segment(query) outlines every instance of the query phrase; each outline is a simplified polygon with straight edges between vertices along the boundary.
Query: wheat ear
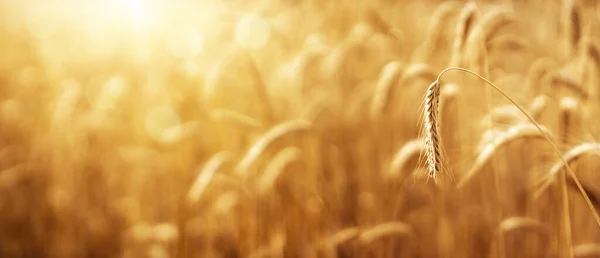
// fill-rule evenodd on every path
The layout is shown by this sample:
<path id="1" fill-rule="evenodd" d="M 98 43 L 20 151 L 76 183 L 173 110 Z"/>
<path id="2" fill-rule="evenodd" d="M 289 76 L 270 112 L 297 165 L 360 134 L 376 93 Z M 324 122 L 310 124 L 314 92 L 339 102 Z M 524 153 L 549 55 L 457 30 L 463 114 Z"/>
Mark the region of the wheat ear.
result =
<path id="1" fill-rule="evenodd" d="M 466 60 L 468 65 L 480 65 L 485 73 L 484 75 L 487 75 L 489 66 L 487 58 L 489 41 L 495 38 L 496 35 L 504 26 L 514 22 L 515 20 L 511 12 L 505 9 L 494 9 L 490 12 L 485 14 L 481 20 L 474 26 L 472 31 L 466 39 L 465 48 L 469 48 L 471 51 L 467 52 L 468 55 Z"/>
<path id="2" fill-rule="evenodd" d="M 210 158 L 203 167 L 198 174 L 197 178 L 192 185 L 187 195 L 188 203 L 192 204 L 196 203 L 200 201 L 206 189 L 207 188 L 217 172 L 226 162 L 231 161 L 232 157 L 229 153 L 225 152 L 219 152 Z"/>
<path id="3" fill-rule="evenodd" d="M 587 90 L 592 100 L 590 104 L 594 105 L 598 101 L 599 95 L 600 87 L 598 86 L 600 70 L 600 46 L 592 41 L 592 40 L 588 38 L 584 41 L 585 43 L 585 52 L 582 58 L 585 66 L 584 71 L 588 81 Z"/>
<path id="4" fill-rule="evenodd" d="M 435 79 L 437 74 L 434 68 L 424 63 L 418 63 L 409 66 L 405 70 L 402 75 L 400 79 L 402 85 L 406 85 L 411 82 L 417 78 L 422 78 L 426 80 L 430 81 Z"/>
<path id="5" fill-rule="evenodd" d="M 456 27 L 453 43 L 452 57 L 451 58 L 450 65 L 453 66 L 461 65 L 462 60 L 462 56 L 465 42 L 472 29 L 474 23 L 478 16 L 478 10 L 477 6 L 474 1 L 471 1 L 462 9 L 458 19 L 458 24 Z"/>
<path id="6" fill-rule="evenodd" d="M 439 96 L 439 82 L 441 77 L 447 72 L 455 70 L 462 71 L 477 77 L 493 88 L 506 98 L 521 111 L 536 128 L 543 134 L 545 139 L 550 143 L 556 153 L 559 157 L 575 183 L 579 191 L 585 200 L 597 223 L 600 227 L 600 217 L 596 211 L 594 206 L 582 185 L 574 172 L 563 157 L 561 152 L 556 143 L 552 139 L 548 133 L 544 131 L 540 125 L 519 105 L 502 90 L 487 79 L 476 73 L 467 69 L 456 67 L 450 67 L 442 71 L 438 76 L 437 80 L 430 86 L 431 90 L 436 91 Z M 435 121 L 436 122 L 435 126 L 428 126 L 434 128 L 440 127 L 437 123 L 437 110 L 432 110 L 434 111 L 426 111 L 425 114 L 426 119 L 429 116 L 427 112 L 435 113 L 435 120 L 427 119 L 425 121 L 427 126 L 427 122 Z M 434 161 L 439 160 L 439 164 L 441 165 L 441 156 L 437 157 L 432 151 L 426 151 L 428 160 L 430 159 Z M 438 171 L 436 168 L 434 162 L 434 166 L 429 166 L 429 173 Z M 439 145 L 437 148 L 441 149 L 439 140 L 435 142 L 430 141 L 429 144 Z M 426 99 L 426 104 L 431 101 Z M 434 106 L 437 108 L 437 102 Z M 426 139 L 428 134 L 426 133 Z M 428 145 L 427 141 L 425 145 Z M 429 110 L 431 110 L 430 106 Z"/>
<path id="7" fill-rule="evenodd" d="M 458 3 L 454 1 L 449 1 L 441 4 L 436 9 L 431 17 L 426 36 L 425 40 L 421 46 L 414 52 L 412 59 L 413 62 L 428 62 L 434 53 L 439 47 L 440 42 L 442 38 L 442 34 L 444 27 L 448 21 L 454 11 L 458 5 Z"/>
<path id="8" fill-rule="evenodd" d="M 518 139 L 545 139 L 543 134 L 546 130 L 542 128 L 543 132 L 533 125 L 527 124 L 520 125 L 516 125 L 512 127 L 504 133 L 499 136 L 496 136 L 491 143 L 486 144 L 476 159 L 475 164 L 458 183 L 457 187 L 460 188 L 464 187 L 476 174 L 478 174 L 500 148 L 505 145 Z"/>
<path id="9" fill-rule="evenodd" d="M 440 85 L 437 79 L 429 86 L 425 97 L 424 110 L 424 124 L 425 148 L 426 162 L 428 166 L 429 176 L 435 180 L 437 175 L 442 172 L 442 152 L 440 130 L 438 119 L 439 111 L 438 105 L 439 107 Z"/>
<path id="10" fill-rule="evenodd" d="M 412 253 L 412 241 L 414 233 L 412 227 L 402 222 L 395 221 L 393 222 L 383 223 L 364 230 L 360 236 L 359 241 L 361 249 L 361 257 L 384 257 L 399 256 L 403 257 L 408 256 L 407 253 Z M 402 249 L 397 248 L 401 245 Z M 403 253 L 396 253 L 399 251 Z"/>
<path id="11" fill-rule="evenodd" d="M 484 126 L 488 126 L 490 123 L 505 125 L 512 125 L 520 123 L 525 119 L 522 115 L 517 108 L 512 105 L 504 105 L 493 108 L 488 114 L 486 114 L 480 123 Z M 542 116 L 547 107 L 548 107 L 549 97 L 545 95 L 539 95 L 532 100 L 527 108 L 530 115 L 537 121 L 542 118 Z"/>
<path id="12" fill-rule="evenodd" d="M 380 224 L 365 230 L 360 234 L 359 238 L 361 245 L 365 246 L 373 243 L 384 238 L 393 237 L 407 237 L 409 238 L 413 236 L 413 230 L 411 226 L 403 222 L 395 221 L 396 222 L 391 222 Z"/>
<path id="13" fill-rule="evenodd" d="M 544 95 L 539 95 L 532 100 L 529 106 L 529 111 L 531 115 L 536 121 L 541 119 L 544 112 L 548 106 L 549 98 L 548 96 Z"/>
<path id="14" fill-rule="evenodd" d="M 548 58 L 539 58 L 534 61 L 531 65 L 528 71 L 527 78 L 527 86 L 528 92 L 534 95 L 541 94 L 542 92 L 542 85 L 543 85 L 542 81 L 545 75 L 549 73 L 553 69 L 557 67 L 558 65 L 555 60 Z"/>
<path id="15" fill-rule="evenodd" d="M 488 43 L 490 50 L 490 52 L 494 52 L 494 50 L 500 50 L 500 52 L 507 51 L 520 51 L 529 49 L 529 42 L 521 37 L 513 35 L 500 35 L 490 40 Z"/>
<path id="16" fill-rule="evenodd" d="M 582 22 L 581 11 L 578 2 L 575 0 L 564 0 L 565 5 L 562 9 L 561 20 L 561 24 L 563 29 L 565 46 L 564 44 L 566 57 L 570 57 L 572 55 L 577 52 L 577 47 L 582 36 Z"/>
<path id="17" fill-rule="evenodd" d="M 600 258 L 600 244 L 596 243 L 591 243 L 587 244 L 581 244 L 577 246 L 574 247 L 574 253 L 573 257 L 576 258 Z"/>
<path id="18" fill-rule="evenodd" d="M 325 258 L 334 258 L 340 256 L 340 251 L 355 251 L 353 250 L 343 250 L 346 249 L 351 249 L 353 243 L 355 243 L 359 238 L 361 232 L 359 228 L 354 227 L 343 229 L 337 232 L 333 235 L 323 240 L 319 245 L 320 252 L 322 252 Z"/>
<path id="19" fill-rule="evenodd" d="M 589 98 L 589 94 L 581 87 L 581 85 L 572 79 L 564 75 L 560 74 L 552 74 L 551 77 L 551 85 L 564 88 L 575 94 L 579 99 L 586 100 Z"/>
<path id="20" fill-rule="evenodd" d="M 294 120 L 277 125 L 270 130 L 261 137 L 250 149 L 239 164 L 236 169 L 237 173 L 243 176 L 247 176 L 247 172 L 251 165 L 271 146 L 276 142 L 285 136 L 294 134 L 299 133 L 308 132 L 312 126 L 310 122 L 302 120 Z"/>
<path id="21" fill-rule="evenodd" d="M 511 105 L 503 105 L 494 108 L 487 113 L 481 120 L 480 123 L 484 128 L 489 126 L 490 124 L 509 125 L 514 125 L 522 122 L 522 117 L 518 109 Z M 490 129 L 485 133 L 492 133 L 496 132 Z"/>
<path id="22" fill-rule="evenodd" d="M 542 246 L 547 248 L 550 243 L 550 231 L 548 227 L 540 222 L 536 220 L 530 218 L 524 217 L 511 217 L 503 220 L 500 224 L 498 230 L 499 236 L 498 236 L 500 256 L 502 258 L 507 258 L 506 247 L 506 235 L 516 231 L 523 231 L 528 232 L 535 233 L 542 237 L 543 242 Z"/>
<path id="23" fill-rule="evenodd" d="M 262 125 L 261 122 L 249 116 L 232 111 L 224 109 L 215 109 L 210 112 L 210 117 L 215 120 L 224 122 L 232 124 L 241 128 L 250 130 L 254 131 L 258 131 L 262 129 Z"/>
<path id="24" fill-rule="evenodd" d="M 600 69 L 600 46 L 592 41 L 590 39 L 587 43 L 587 48 L 586 46 L 587 51 L 587 55 L 588 55 L 595 65 L 596 69 Z"/>
<path id="25" fill-rule="evenodd" d="M 279 233 L 272 238 L 267 246 L 261 247 L 248 256 L 250 258 L 267 258 L 280 257 L 284 257 L 284 250 L 286 242 L 285 234 Z"/>
<path id="26" fill-rule="evenodd" d="M 565 153 L 563 157 L 567 164 L 570 164 L 587 155 L 591 155 L 592 154 L 600 156 L 600 143 L 584 143 L 574 147 Z M 565 167 L 565 163 L 558 161 L 551 168 L 545 177 L 536 183 L 539 186 L 534 195 L 536 199 L 553 183 L 557 176 Z"/>
<path id="27" fill-rule="evenodd" d="M 325 74 L 329 75 L 333 83 L 338 86 L 336 89 L 341 91 L 352 82 L 350 80 L 353 76 L 347 73 L 347 68 L 349 64 L 349 61 L 353 55 L 357 55 L 360 51 L 364 49 L 363 43 L 363 39 L 355 37 L 351 37 L 337 45 L 328 56 L 324 59 L 323 70 Z"/>
<path id="28" fill-rule="evenodd" d="M 275 121 L 274 113 L 270 97 L 268 93 L 267 88 L 260 70 L 252 56 L 244 49 L 237 47 L 233 47 L 219 62 L 214 68 L 212 68 L 207 77 L 205 83 L 206 84 L 205 91 L 205 103 L 212 103 L 211 99 L 221 84 L 224 76 L 229 72 L 228 70 L 233 63 L 237 61 L 246 64 L 248 70 L 256 83 L 251 84 L 255 86 L 254 90 L 260 100 L 262 110 L 262 114 L 267 123 L 271 123 Z"/>
<path id="29" fill-rule="evenodd" d="M 271 190 L 275 185 L 278 179 L 288 166 L 299 159 L 300 155 L 300 149 L 296 147 L 287 147 L 280 151 L 270 160 L 265 169 L 265 171 L 261 177 L 258 182 L 258 190 L 259 194 L 263 195 Z"/>
<path id="30" fill-rule="evenodd" d="M 395 155 L 390 165 L 390 169 L 385 177 L 389 179 L 395 179 L 404 180 L 408 175 L 403 174 L 406 170 L 410 168 L 408 165 L 411 160 L 418 160 L 420 154 L 424 152 L 424 141 L 421 139 L 416 139 L 405 143 Z"/>
<path id="31" fill-rule="evenodd" d="M 386 65 L 380 75 L 377 83 L 375 89 L 375 91 L 371 105 L 371 116 L 376 117 L 387 112 L 390 100 L 394 94 L 393 94 L 395 85 L 397 85 L 402 73 L 402 64 L 396 61 L 392 61 Z"/>

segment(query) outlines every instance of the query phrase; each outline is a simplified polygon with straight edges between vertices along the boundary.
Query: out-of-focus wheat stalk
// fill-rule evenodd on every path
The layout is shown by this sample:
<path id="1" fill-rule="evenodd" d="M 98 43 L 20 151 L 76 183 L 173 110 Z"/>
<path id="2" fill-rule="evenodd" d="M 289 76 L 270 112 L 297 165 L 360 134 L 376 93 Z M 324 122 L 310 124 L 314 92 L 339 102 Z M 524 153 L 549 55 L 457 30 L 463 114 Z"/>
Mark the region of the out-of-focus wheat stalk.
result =
<path id="1" fill-rule="evenodd" d="M 521 139 L 538 139 L 545 140 L 543 133 L 539 131 L 537 127 L 527 124 L 513 126 L 504 133 L 495 137 L 492 142 L 485 145 L 479 153 L 473 166 L 460 180 L 456 186 L 460 188 L 464 186 L 476 175 L 477 175 L 488 162 L 501 147 L 511 142 Z"/>
<path id="2" fill-rule="evenodd" d="M 247 175 L 249 167 L 272 145 L 278 140 L 287 135 L 298 133 L 306 132 L 311 129 L 311 123 L 303 120 L 297 120 L 284 123 L 276 126 L 266 133 L 249 149 L 247 153 L 237 166 L 236 170 L 239 175 Z"/>

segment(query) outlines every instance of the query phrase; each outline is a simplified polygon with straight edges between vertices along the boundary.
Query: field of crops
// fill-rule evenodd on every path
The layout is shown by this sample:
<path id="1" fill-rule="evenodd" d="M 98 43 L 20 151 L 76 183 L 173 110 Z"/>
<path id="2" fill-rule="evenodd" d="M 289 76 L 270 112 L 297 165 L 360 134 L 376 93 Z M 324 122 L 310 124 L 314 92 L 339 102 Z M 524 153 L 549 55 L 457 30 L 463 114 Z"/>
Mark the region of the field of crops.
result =
<path id="1" fill-rule="evenodd" d="M 334 257 L 509 258 L 515 257 L 600 258 L 600 1 L 588 0 L 415 1 L 367 0 L 85 0 L 0 0 L 0 257 L 124 257 L 330 258 Z"/>

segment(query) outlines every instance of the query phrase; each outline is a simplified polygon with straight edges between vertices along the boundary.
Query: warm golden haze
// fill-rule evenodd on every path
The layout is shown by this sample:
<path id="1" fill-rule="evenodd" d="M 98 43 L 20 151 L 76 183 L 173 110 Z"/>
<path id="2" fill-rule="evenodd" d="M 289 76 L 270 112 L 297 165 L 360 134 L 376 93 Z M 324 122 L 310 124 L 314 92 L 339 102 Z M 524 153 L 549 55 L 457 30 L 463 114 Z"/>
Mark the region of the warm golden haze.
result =
<path id="1" fill-rule="evenodd" d="M 600 4 L 594 0 L 522 1 L 263 0 L 85 0 L 0 0 L 0 257 L 254 257 L 318 258 L 343 257 L 502 258 L 517 257 L 600 258 L 600 142 Z"/>

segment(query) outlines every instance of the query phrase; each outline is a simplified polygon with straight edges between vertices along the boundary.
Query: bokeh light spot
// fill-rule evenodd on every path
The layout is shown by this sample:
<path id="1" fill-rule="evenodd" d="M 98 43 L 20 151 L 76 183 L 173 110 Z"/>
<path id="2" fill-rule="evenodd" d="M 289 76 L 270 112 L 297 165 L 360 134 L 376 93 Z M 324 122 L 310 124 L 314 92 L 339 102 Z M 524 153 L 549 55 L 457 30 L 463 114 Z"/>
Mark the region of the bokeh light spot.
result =
<path id="1" fill-rule="evenodd" d="M 242 17 L 239 21 L 236 27 L 235 34 L 235 38 L 237 42 L 246 48 L 257 50 L 262 48 L 266 45 L 270 38 L 271 34 L 269 23 L 259 16 L 252 14 L 247 14 Z"/>

